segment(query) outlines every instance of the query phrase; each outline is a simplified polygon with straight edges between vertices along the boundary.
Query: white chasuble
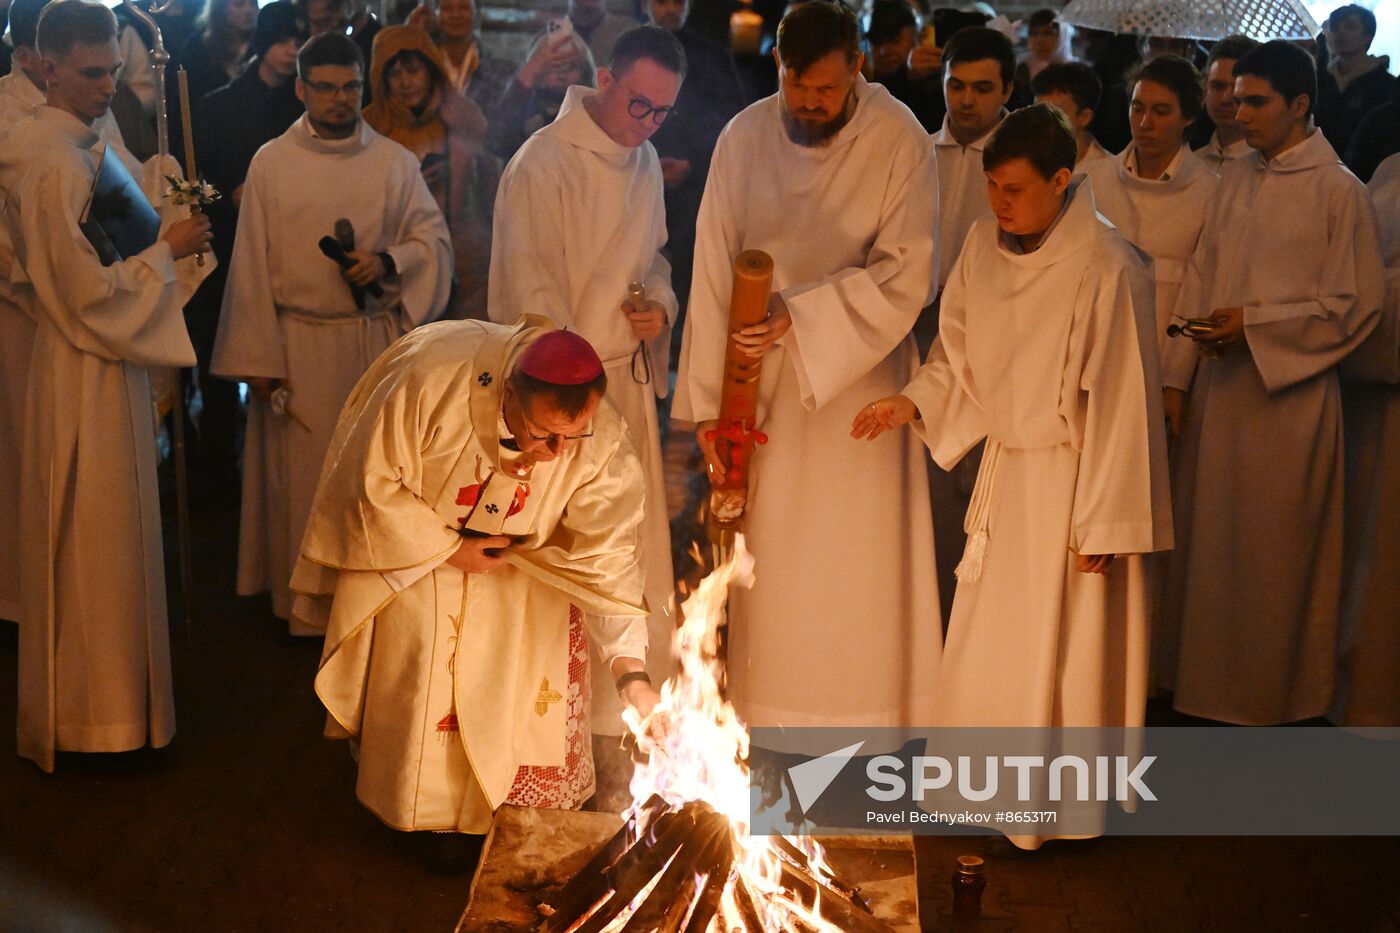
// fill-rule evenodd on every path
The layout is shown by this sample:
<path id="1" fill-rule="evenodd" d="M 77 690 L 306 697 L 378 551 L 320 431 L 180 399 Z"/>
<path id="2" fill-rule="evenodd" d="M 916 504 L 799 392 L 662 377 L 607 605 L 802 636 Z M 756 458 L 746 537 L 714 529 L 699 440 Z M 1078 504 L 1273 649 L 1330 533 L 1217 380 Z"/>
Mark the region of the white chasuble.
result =
<path id="1" fill-rule="evenodd" d="M 180 307 L 212 266 L 199 269 L 191 256 L 176 263 L 163 239 L 132 257 L 105 267 L 79 227 L 102 151 L 98 132 L 65 112 L 44 106 L 8 132 L 0 148 L 4 238 L 13 252 L 8 278 L 9 293 L 34 322 L 33 349 L 26 386 L 26 416 L 21 441 L 20 578 L 19 753 L 52 771 L 55 750 L 114 751 L 168 744 L 175 730 L 171 684 L 150 370 L 195 363 Z"/>
<path id="2" fill-rule="evenodd" d="M 1267 164 L 1258 152 L 1227 164 L 1175 311 L 1185 317 L 1206 317 L 1219 308 L 1244 307 L 1244 339 L 1219 358 L 1200 358 L 1194 341 L 1170 338 L 1163 354 L 1163 384 L 1188 391 L 1184 430 L 1173 451 L 1173 495 L 1178 547 L 1170 557 L 1158 631 L 1155 670 L 1181 712 L 1242 725 L 1282 724 L 1325 714 L 1333 704 L 1343 566 L 1343 431 L 1338 364 L 1374 329 L 1384 290 L 1375 214 L 1364 186 L 1343 167 L 1322 134 L 1316 132 Z"/>
<path id="3" fill-rule="evenodd" d="M 360 736 L 359 798 L 385 822 L 398 828 L 486 831 L 493 809 L 511 798 L 522 766 L 558 768 L 568 765 L 570 709 L 583 710 L 570 688 L 570 607 L 577 607 L 605 665 L 620 656 L 645 658 L 646 640 L 636 542 L 642 507 L 641 475 L 619 415 L 604 401 L 593 421 L 594 434 L 552 461 L 522 472 L 521 455 L 502 446 L 497 427 L 505 378 L 521 348 L 551 326 L 533 316 L 514 328 L 468 320 L 430 325 L 398 341 L 370 367 L 353 392 L 335 431 L 293 581 L 297 620 L 327 633 L 316 689 L 339 733 Z M 515 542 L 502 553 L 509 565 L 486 575 L 466 575 L 442 563 L 455 551 L 463 528 L 507 534 Z M 459 752 L 436 744 L 451 738 Z"/>
<path id="4" fill-rule="evenodd" d="M 938 225 L 938 186 L 932 144 L 911 113 L 881 86 L 859 81 L 853 118 L 825 148 L 805 148 L 790 142 L 783 129 L 776 95 L 752 105 L 731 121 L 719 140 L 699 215 L 695 271 L 673 411 L 676 420 L 693 423 L 718 417 L 726 346 L 733 261 L 745 249 L 762 249 L 775 259 L 774 281 L 792 317 L 792 328 L 762 362 L 759 426 L 770 437 L 753 458 L 744 531 L 756 562 L 754 587 L 730 593 L 729 685 L 737 710 L 752 725 L 920 725 L 928 720 L 942 638 L 924 457 L 911 434 L 875 446 L 849 438 L 851 420 L 864 403 L 899 391 L 918 365 L 910 329 L 932 295 Z"/>
<path id="5" fill-rule="evenodd" d="M 1400 308 L 1400 158 L 1399 154 L 1382 161 L 1368 186 L 1379 217 L 1386 268 L 1386 291 L 1379 322 L 1369 338 L 1342 365 L 1346 455 L 1345 579 L 1341 617 L 1339 681 L 1331 717 L 1338 724 L 1353 726 L 1400 726 L 1400 577 L 1400 481 Z"/>
<path id="6" fill-rule="evenodd" d="M 1096 209 L 1116 227 L 1121 235 L 1151 257 L 1154 285 L 1158 344 L 1165 345 L 1166 332 L 1187 265 L 1196 250 L 1218 182 L 1217 176 L 1183 146 L 1162 179 L 1145 179 L 1136 174 L 1136 145 L 1131 143 L 1118 157 L 1094 162 L 1082 169 L 1092 183 Z"/>
<path id="7" fill-rule="evenodd" d="M 1149 588 L 1143 555 L 1172 547 L 1172 532 L 1150 277 L 1136 251 L 1096 215 L 1088 182 L 1073 183 L 1068 208 L 1035 252 L 1014 253 L 1002 242 L 995 219 L 976 222 L 943 294 L 940 334 L 927 362 L 903 391 L 920 409 L 919 430 L 939 465 L 949 470 L 982 439 L 987 445 L 973 496 L 973 537 L 986 540 L 979 576 L 961 571 L 930 720 L 943 727 L 1130 727 L 1143 725 L 1148 683 Z M 1080 573 L 1075 566 L 1078 555 L 1118 555 L 1106 575 Z M 1036 847 L 1041 838 L 1012 837 L 1019 846 Z"/>
<path id="8" fill-rule="evenodd" d="M 275 615 L 290 618 L 289 582 L 324 456 L 344 401 L 368 365 L 401 334 L 440 315 L 446 304 L 453 268 L 447 227 L 411 153 L 362 124 L 354 136 L 338 141 L 317 137 L 305 116 L 257 152 L 248 172 L 211 368 L 225 378 L 267 377 L 281 380 L 284 391 L 269 403 L 250 397 L 243 475 L 237 591 L 242 596 L 270 590 Z M 391 254 L 398 276 L 381 280 L 382 298 L 365 293 L 361 310 L 339 269 L 317 246 L 342 219 L 350 221 L 357 249 Z"/>
<path id="9" fill-rule="evenodd" d="M 670 336 L 677 309 L 667 261 L 660 252 L 666 237 L 662 179 L 657 156 L 649 141 L 632 149 L 613 142 L 588 113 L 583 102 L 597 92 L 578 86 L 570 88 L 556 120 L 532 136 L 508 164 L 497 193 L 488 310 L 491 320 L 511 324 L 526 314 L 539 314 L 587 338 L 602 359 L 608 378 L 607 397 L 623 415 L 647 483 L 640 556 L 645 575 L 652 656 L 647 659 L 648 671 L 658 685 L 676 670 L 669 646 L 676 625 L 673 609 L 674 577 L 656 401 L 667 393 Z M 663 305 L 669 322 L 660 335 L 642 347 L 621 308 L 632 282 L 644 285 L 647 297 Z M 595 716 L 597 729 L 617 731 L 621 707 L 607 670 L 595 660 Z"/>

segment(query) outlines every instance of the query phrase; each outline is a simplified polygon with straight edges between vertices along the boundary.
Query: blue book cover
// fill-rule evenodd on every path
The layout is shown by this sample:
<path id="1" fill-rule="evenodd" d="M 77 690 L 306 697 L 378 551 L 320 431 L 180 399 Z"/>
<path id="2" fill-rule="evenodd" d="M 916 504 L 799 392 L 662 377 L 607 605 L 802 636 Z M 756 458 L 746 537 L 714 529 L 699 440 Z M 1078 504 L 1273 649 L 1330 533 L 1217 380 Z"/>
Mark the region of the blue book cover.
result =
<path id="1" fill-rule="evenodd" d="M 102 152 L 87 206 L 80 221 L 80 228 L 95 249 L 104 266 L 136 255 L 156 242 L 160 231 L 160 218 L 120 158 L 113 153 L 108 146 Z"/>

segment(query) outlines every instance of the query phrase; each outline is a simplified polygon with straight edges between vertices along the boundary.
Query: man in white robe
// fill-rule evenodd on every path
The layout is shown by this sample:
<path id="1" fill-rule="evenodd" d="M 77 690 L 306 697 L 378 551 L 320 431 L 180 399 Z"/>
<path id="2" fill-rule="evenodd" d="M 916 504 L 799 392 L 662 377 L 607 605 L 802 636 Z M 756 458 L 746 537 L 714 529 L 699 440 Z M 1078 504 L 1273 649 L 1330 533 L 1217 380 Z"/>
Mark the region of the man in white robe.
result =
<path id="1" fill-rule="evenodd" d="M 1005 106 L 1014 89 L 1015 53 L 1010 40 L 999 32 L 979 26 L 959 30 L 948 42 L 943 53 L 943 85 L 947 112 L 942 129 L 932 137 L 936 152 L 939 187 L 939 256 L 937 280 L 939 291 L 947 281 L 965 239 L 976 219 L 990 216 L 982 170 L 982 153 L 987 139 L 1006 114 Z"/>
<path id="2" fill-rule="evenodd" d="M 640 556 L 645 575 L 651 643 L 668 646 L 676 624 L 672 611 L 674 580 L 656 399 L 669 391 L 669 345 L 677 308 L 668 262 L 660 252 L 667 236 L 659 159 L 648 141 L 675 102 L 685 70 L 684 50 L 670 33 L 658 27 L 641 27 L 616 40 L 612 61 L 598 71 L 598 90 L 572 86 L 555 121 L 531 137 L 505 168 L 496 200 L 488 312 L 493 321 L 512 323 L 527 313 L 541 314 L 585 337 L 600 353 L 608 373 L 608 398 L 625 419 L 645 477 L 646 503 Z M 618 733 L 618 708 L 600 688 L 594 710 L 597 729 Z M 654 652 L 652 673 L 660 683 L 675 669 L 669 650 Z M 628 294 L 632 283 L 640 283 L 646 291 L 638 300 Z M 595 677 L 605 678 L 606 671 L 595 663 Z"/>
<path id="3" fill-rule="evenodd" d="M 1241 35 L 1232 35 L 1214 44 L 1209 54 L 1205 76 L 1205 99 L 1206 111 L 1214 128 L 1209 138 L 1195 149 L 1195 154 L 1217 174 L 1227 162 L 1250 155 L 1254 151 L 1244 139 L 1244 130 L 1236 118 L 1238 103 L 1235 97 L 1234 65 L 1236 61 L 1258 45 L 1257 41 Z"/>
<path id="4" fill-rule="evenodd" d="M 1195 253 L 1218 180 L 1215 174 L 1190 152 L 1184 140 L 1186 130 L 1200 113 L 1202 97 L 1199 72 L 1186 60 L 1173 55 L 1161 55 L 1146 63 L 1131 80 L 1129 121 L 1133 140 L 1120 156 L 1083 168 L 1091 182 L 1096 207 L 1129 241 L 1152 257 L 1158 340 L 1162 346 L 1188 262 Z"/>
<path id="5" fill-rule="evenodd" d="M 1227 165 L 1174 312 L 1184 318 L 1210 318 L 1215 325 L 1202 335 L 1169 339 L 1162 360 L 1167 412 L 1180 436 L 1173 453 L 1173 494 L 1178 546 L 1169 560 L 1156 646 L 1156 674 L 1182 713 L 1238 724 L 1261 725 L 1287 723 L 1324 715 L 1333 702 L 1343 568 L 1343 484 L 1341 399 L 1337 366 L 1374 328 L 1384 289 L 1375 215 L 1368 194 L 1309 120 L 1317 85 L 1310 55 L 1285 42 L 1270 42 L 1245 55 L 1235 65 L 1238 117 L 1255 154 Z"/>
<path id="6" fill-rule="evenodd" d="M 1076 149 L 1072 130 L 1060 109 L 1042 103 L 1008 115 L 986 146 L 988 189 L 995 219 L 976 223 L 944 293 L 940 334 L 928 361 L 898 395 L 875 402 L 857 413 L 852 434 L 874 438 L 893 427 L 914 422 L 939 465 L 948 469 L 981 440 L 987 440 L 969 520 L 970 541 L 963 561 L 930 723 L 953 727 L 1136 727 L 1144 725 L 1149 659 L 1149 594 L 1142 555 L 1171 548 L 1172 532 L 1150 278 L 1138 252 L 1096 215 L 1089 183 L 1071 175 Z M 1012 835 L 1013 843 L 1035 849 L 1044 837 Z"/>
<path id="7" fill-rule="evenodd" d="M 247 175 L 211 368 L 213 374 L 249 383 L 251 397 L 244 458 L 237 591 L 243 596 L 270 590 L 273 612 L 296 634 L 310 634 L 290 619 L 289 581 L 325 452 L 346 397 L 369 364 L 401 334 L 440 315 L 447 301 L 453 267 L 448 229 L 410 151 L 373 131 L 359 116 L 364 72 L 358 48 L 341 33 L 330 32 L 309 41 L 299 53 L 296 91 L 308 113 L 255 155 Z M 343 247 L 352 265 L 344 270 L 318 248 L 323 237 L 336 237 L 338 225 L 354 239 Z"/>
<path id="8" fill-rule="evenodd" d="M 939 203 L 936 293 L 941 293 L 971 227 L 978 219 L 990 216 L 982 165 L 983 146 L 1006 113 L 1005 106 L 1014 89 L 1015 55 L 1011 40 L 996 30 L 974 27 L 959 30 L 946 44 L 943 54 L 943 89 L 947 110 L 942 129 L 932 136 L 936 152 Z M 966 512 L 981 452 L 975 451 L 948 474 L 923 460 L 933 510 L 940 591 L 951 600 L 955 579 L 952 573 L 965 542 L 959 516 Z M 937 298 L 919 317 L 914 330 L 920 360 L 925 359 L 939 328 Z"/>
<path id="9" fill-rule="evenodd" d="M 758 426 L 770 440 L 753 455 L 744 530 L 756 563 L 754 588 L 730 593 L 728 685 L 737 709 L 751 726 L 902 726 L 927 722 L 941 643 L 941 624 L 924 465 L 913 440 L 878 446 L 852 445 L 846 435 L 852 411 L 867 399 L 895 392 L 917 367 L 910 328 L 931 296 L 938 222 L 936 172 L 930 139 L 909 111 L 882 87 L 861 80 L 855 16 L 831 3 L 814 2 L 795 8 L 782 21 L 778 51 L 781 91 L 740 113 L 720 135 L 699 216 L 695 275 L 672 416 L 694 424 L 711 469 L 723 469 L 705 432 L 719 415 L 734 259 L 746 248 L 767 251 L 775 263 L 770 319 L 734 338 L 752 355 L 762 357 Z M 805 62 L 786 50 L 785 37 L 798 49 L 827 49 Z"/>
<path id="10" fill-rule="evenodd" d="M 1395 481 L 1400 472 L 1400 154 L 1382 161 L 1368 186 L 1380 220 L 1386 271 L 1386 292 L 1379 323 L 1366 342 L 1342 364 L 1346 453 L 1345 586 L 1342 607 L 1338 689 L 1330 719 L 1345 726 L 1400 727 L 1400 585 L 1400 484 Z"/>
<path id="11" fill-rule="evenodd" d="M 9 293 L 13 249 L 0 242 L 0 451 L 19 451 L 23 427 L 27 381 L 35 324 Z M 0 78 L 0 136 L 45 103 L 44 78 L 36 41 L 37 22 L 41 11 L 52 0 L 16 0 L 8 10 L 9 35 L 13 48 L 12 72 Z M 19 515 L 20 456 L 0 456 L 0 515 Z M 19 612 L 19 563 L 13 559 L 0 562 L 0 619 L 16 620 Z M 125 150 L 116 123 L 109 110 L 92 123 L 100 138 L 121 155 L 129 170 L 140 180 L 140 165 Z M 0 522 L 0 554 L 16 554 L 19 546 L 19 524 L 13 520 Z"/>
<path id="12" fill-rule="evenodd" d="M 58 0 L 44 11 L 37 29 L 48 103 L 9 131 L 0 147 L 0 186 L 6 195 L 3 213 L 4 239 L 14 250 L 8 277 L 12 298 L 36 322 L 20 450 L 23 503 L 19 513 L 20 619 L 18 751 L 51 772 L 56 750 L 107 752 L 166 745 L 175 731 L 149 367 L 190 366 L 194 358 L 180 309 L 205 273 L 186 258 L 209 243 L 207 218 L 187 218 L 169 225 L 154 243 L 125 258 L 92 226 L 100 209 L 89 205 L 103 148 L 94 124 L 107 110 L 119 61 L 115 20 L 107 8 L 77 0 Z"/>
<path id="13" fill-rule="evenodd" d="M 610 668 L 607 690 L 622 693 L 641 716 L 659 699 L 644 670 L 647 642 L 637 545 L 643 502 L 642 477 L 622 419 L 602 397 L 607 378 L 597 355 L 579 335 L 555 330 L 546 319 L 529 315 L 513 328 L 487 322 L 444 322 L 419 329 L 396 343 L 371 366 L 348 399 L 327 458 L 293 581 L 298 619 L 327 633 L 315 690 L 329 712 L 327 734 L 358 741 L 357 797 L 392 829 L 483 834 L 500 804 L 574 809 L 593 792 L 593 772 L 588 737 L 588 644 L 592 640 Z"/>

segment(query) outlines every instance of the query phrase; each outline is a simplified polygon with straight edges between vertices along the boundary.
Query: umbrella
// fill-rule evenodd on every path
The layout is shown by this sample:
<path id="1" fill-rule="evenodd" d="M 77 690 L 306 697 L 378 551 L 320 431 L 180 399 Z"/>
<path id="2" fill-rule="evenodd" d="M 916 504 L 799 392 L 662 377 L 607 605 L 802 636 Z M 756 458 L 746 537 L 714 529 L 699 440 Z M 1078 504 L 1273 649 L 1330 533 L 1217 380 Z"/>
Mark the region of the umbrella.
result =
<path id="1" fill-rule="evenodd" d="M 1214 40 L 1233 34 L 1242 34 L 1261 41 L 1276 39 L 1314 39 L 1320 29 L 1300 0 L 1071 0 L 1061 15 L 1070 24 L 1110 32 L 1162 37 Z"/>

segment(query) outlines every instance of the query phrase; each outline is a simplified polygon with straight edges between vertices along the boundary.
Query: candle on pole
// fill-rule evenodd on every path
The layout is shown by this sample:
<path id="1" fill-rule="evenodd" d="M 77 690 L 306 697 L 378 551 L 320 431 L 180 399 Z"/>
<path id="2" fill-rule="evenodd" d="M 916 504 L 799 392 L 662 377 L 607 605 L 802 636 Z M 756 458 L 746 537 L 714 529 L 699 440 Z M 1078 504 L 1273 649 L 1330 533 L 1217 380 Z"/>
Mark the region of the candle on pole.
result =
<path id="1" fill-rule="evenodd" d="M 177 73 L 185 156 L 185 167 L 186 181 L 192 185 L 197 183 L 192 124 L 186 68 L 180 66 Z M 196 265 L 204 266 L 203 252 L 196 252 Z M 191 208 L 192 212 L 198 212 L 201 208 L 196 204 Z"/>

